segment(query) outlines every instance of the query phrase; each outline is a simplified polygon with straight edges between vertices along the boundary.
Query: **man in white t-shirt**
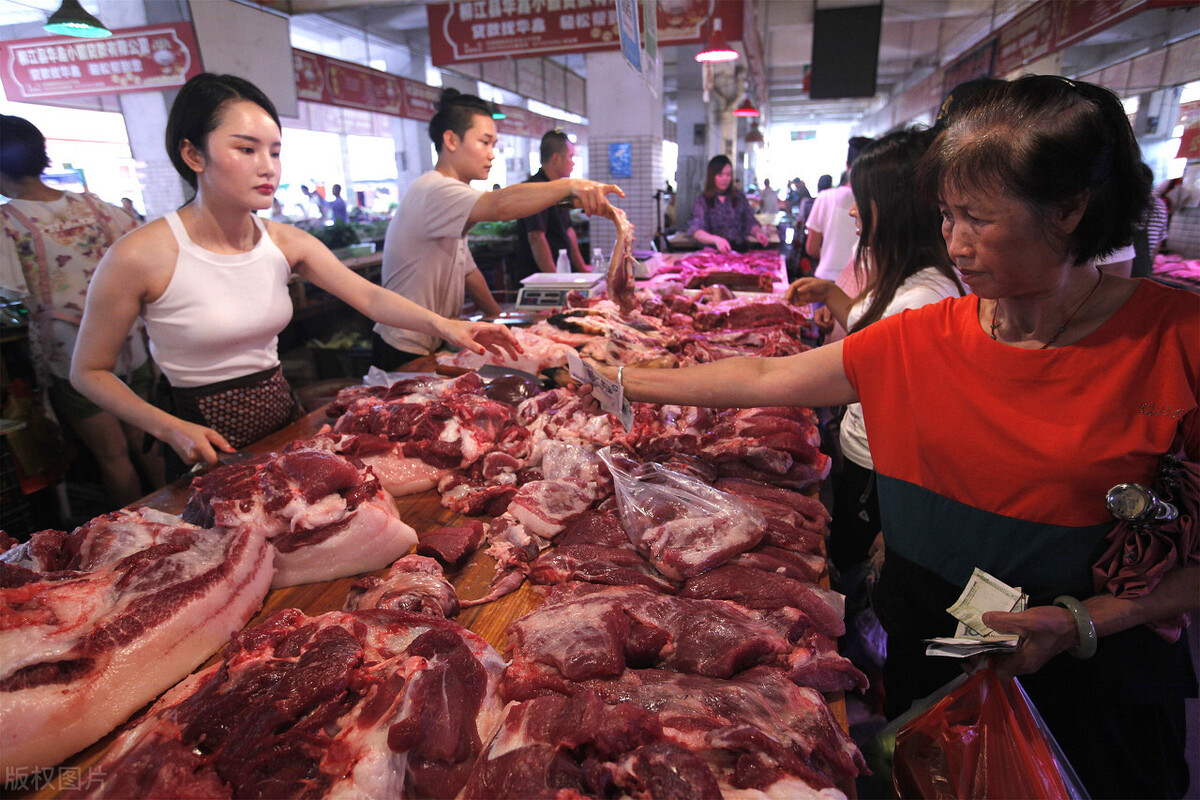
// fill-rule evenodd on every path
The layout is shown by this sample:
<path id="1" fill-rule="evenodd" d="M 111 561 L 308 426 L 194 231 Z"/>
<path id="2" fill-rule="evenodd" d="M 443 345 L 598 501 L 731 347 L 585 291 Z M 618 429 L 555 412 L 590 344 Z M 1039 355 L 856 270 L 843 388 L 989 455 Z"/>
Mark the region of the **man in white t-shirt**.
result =
<path id="1" fill-rule="evenodd" d="M 849 180 L 849 172 L 860 149 L 872 140 L 864 137 L 851 137 L 847 157 L 847 178 L 841 185 L 817 194 L 806 222 L 808 232 L 804 250 L 809 256 L 819 258 L 814 277 L 835 282 L 853 258 L 858 239 L 854 222 L 849 213 L 854 200 Z"/>
<path id="2" fill-rule="evenodd" d="M 418 178 L 408 190 L 389 225 L 385 240 L 381 280 L 384 287 L 448 318 L 458 318 L 466 293 L 486 316 L 501 312 L 482 273 L 478 270 L 468 248 L 467 233 L 477 222 L 515 219 L 532 215 L 561 201 L 575 201 L 589 216 L 610 207 L 605 194 L 625 195 L 617 186 L 588 180 L 567 178 L 534 183 L 523 183 L 487 192 L 477 191 L 468 182 L 487 178 L 492 164 L 497 135 L 490 105 L 478 97 L 445 89 L 428 130 L 438 154 L 436 167 Z M 374 328 L 372 364 L 390 371 L 416 358 L 434 352 L 442 343 L 434 336 L 378 324 Z"/>

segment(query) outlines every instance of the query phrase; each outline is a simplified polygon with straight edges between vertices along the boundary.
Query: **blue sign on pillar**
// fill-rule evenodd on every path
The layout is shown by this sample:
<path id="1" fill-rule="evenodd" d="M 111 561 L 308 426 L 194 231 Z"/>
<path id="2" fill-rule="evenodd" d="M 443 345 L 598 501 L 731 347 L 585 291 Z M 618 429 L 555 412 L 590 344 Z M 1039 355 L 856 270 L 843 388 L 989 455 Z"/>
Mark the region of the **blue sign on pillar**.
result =
<path id="1" fill-rule="evenodd" d="M 609 143 L 609 175 L 614 178 L 632 178 L 632 148 L 629 142 Z"/>

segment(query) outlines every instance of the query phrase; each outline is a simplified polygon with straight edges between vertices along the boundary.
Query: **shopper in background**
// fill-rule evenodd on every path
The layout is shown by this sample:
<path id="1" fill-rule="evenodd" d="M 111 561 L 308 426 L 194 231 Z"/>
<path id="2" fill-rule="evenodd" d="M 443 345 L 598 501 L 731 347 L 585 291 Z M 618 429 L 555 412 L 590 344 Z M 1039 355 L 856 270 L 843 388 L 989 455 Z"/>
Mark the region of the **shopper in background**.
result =
<path id="1" fill-rule="evenodd" d="M 486 179 L 492 166 L 497 135 L 490 104 L 480 98 L 445 88 L 428 132 L 438 154 L 436 166 L 412 184 L 389 225 L 385 241 L 382 275 L 383 285 L 417 304 L 449 317 L 460 313 L 466 292 L 484 314 L 495 315 L 501 311 L 469 251 L 466 234 L 477 222 L 519 219 L 571 199 L 590 215 L 610 207 L 605 194 L 623 195 L 618 186 L 574 178 L 522 183 L 486 192 L 475 190 L 468 182 Z M 382 323 L 374 328 L 373 362 L 388 370 L 436 350 L 441 343 L 437 334 L 404 330 Z"/>
<path id="2" fill-rule="evenodd" d="M 734 249 L 747 250 L 749 240 L 753 239 L 765 247 L 768 240 L 766 232 L 757 222 L 746 196 L 734 187 L 732 162 L 726 155 L 716 155 L 708 162 L 703 192 L 695 200 L 689 225 L 689 234 L 700 243 L 714 247 L 723 255 Z"/>
<path id="3" fill-rule="evenodd" d="M 555 272 L 560 252 L 566 250 L 572 272 L 591 272 L 590 268 L 582 256 L 575 231 L 571 224 L 569 208 L 561 204 L 556 204 L 517 221 L 516 251 L 513 256 L 511 272 L 515 283 L 536 272 Z M 574 145 L 566 134 L 558 129 L 543 134 L 540 145 L 541 168 L 526 183 L 546 182 L 570 177 L 574 169 Z"/>
<path id="4" fill-rule="evenodd" d="M 941 235 L 939 211 L 934 204 L 914 201 L 912 189 L 917 162 L 933 140 L 931 132 L 905 129 L 868 144 L 861 152 L 850 175 L 854 200 L 850 210 L 859 238 L 853 269 L 860 289 L 852 297 L 832 282 L 816 278 L 801 278 L 790 285 L 785 299 L 793 303 L 822 302 L 844 329 L 853 332 L 902 311 L 966 294 L 949 258 Z M 882 529 L 875 476 L 861 404 L 849 404 L 840 424 L 839 441 L 844 463 L 841 473 L 834 476 L 834 494 L 829 555 L 837 569 L 844 574 L 867 559 L 869 547 Z"/>
<path id="5" fill-rule="evenodd" d="M 829 281 L 836 281 L 841 272 L 850 264 L 858 241 L 854 223 L 849 216 L 849 210 L 854 201 L 852 189 L 848 181 L 834 189 L 819 192 L 806 218 L 807 235 L 805 241 L 805 252 L 809 257 L 818 259 L 814 277 Z M 849 172 L 860 150 L 871 140 L 862 136 L 849 139 L 846 165 Z"/>
<path id="6" fill-rule="evenodd" d="M 40 385 L 44 388 L 59 420 L 70 428 L 95 458 L 107 493 L 115 507 L 127 505 L 146 493 L 131 454 L 136 454 L 151 489 L 163 483 L 163 465 L 158 456 L 142 452 L 143 431 L 121 421 L 74 390 L 69 383 L 71 360 L 92 275 L 103 254 L 116 240 L 137 226 L 136 218 L 88 193 L 67 192 L 50 187 L 40 177 L 50 163 L 43 134 L 27 119 L 0 115 L 0 192 L 13 200 L 0 208 L 4 236 L 0 238 L 0 286 L 26 299 L 31 311 L 30 346 Z M 112 366 L 141 398 L 149 397 L 154 377 L 141 325 L 137 324 L 116 340 Z"/>
<path id="7" fill-rule="evenodd" d="M 331 219 L 336 222 L 345 224 L 349 222 L 349 218 L 347 206 L 345 199 L 341 196 L 343 187 L 339 184 L 333 184 L 332 189 L 333 199 L 327 203 Z"/>
<path id="8" fill-rule="evenodd" d="M 1137 143 L 1118 97 L 1098 86 L 1049 76 L 1027 76 L 980 95 L 958 111 L 918 166 L 918 184 L 939 203 L 949 253 L 973 293 L 882 319 L 836 343 L 787 358 L 733 358 L 679 370 L 623 369 L 624 394 L 633 401 L 718 407 L 792 405 L 821 407 L 861 401 L 878 482 L 886 554 L 873 608 L 889 634 L 883 685 L 892 718 L 961 673 L 960 663 L 926 656 L 924 638 L 954 634 L 956 620 L 947 613 L 976 567 L 1029 594 L 1031 607 L 1020 613 L 988 612 L 982 622 L 996 630 L 1021 636 L 1017 652 L 994 658 L 1001 675 L 1021 674 L 1024 687 L 1093 797 L 1181 797 L 1188 785 L 1184 699 L 1198 693 L 1186 637 L 1168 643 L 1142 624 L 1194 610 L 1200 598 L 1200 554 L 1186 551 L 1153 589 L 1134 599 L 1094 593 L 1092 567 L 1114 523 L 1103 498 L 1118 483 L 1153 484 L 1163 455 L 1180 447 L 1191 461 L 1200 453 L 1200 320 L 1194 293 L 1098 272 L 1095 258 L 1128 242 L 1149 195 Z M 1088 644 L 1093 626 L 1099 642 L 1091 658 L 1076 658 L 1066 651 Z M 1072 596 L 1083 600 L 1077 612 L 1064 607 Z"/>
<path id="9" fill-rule="evenodd" d="M 294 273 L 343 300 L 362 314 L 391 325 L 414 328 L 476 352 L 514 353 L 519 347 L 504 327 L 445 319 L 383 289 L 350 270 L 313 236 L 298 228 L 259 218 L 257 212 L 271 208 L 280 175 L 281 127 L 273 104 L 256 86 L 236 76 L 203 73 L 190 79 L 178 94 L 167 121 L 167 150 L 178 172 L 195 190 L 195 198 L 183 207 L 121 239 L 105 256 L 92 281 L 70 376 L 76 388 L 104 408 L 169 444 L 183 463 L 217 463 L 217 450 L 231 452 L 287 425 L 298 412 L 277 355 L 277 335 L 292 318 L 288 281 Z M 121 344 L 140 315 L 144 319 L 155 358 L 169 383 L 170 411 L 150 405 L 113 374 Z"/>
<path id="10" fill-rule="evenodd" d="M 131 217 L 139 222 L 145 222 L 145 216 L 136 210 L 132 199 L 128 197 L 122 197 L 121 200 L 122 206 L 122 210 Z"/>
<path id="11" fill-rule="evenodd" d="M 775 190 L 771 187 L 769 179 L 764 179 L 762 188 L 760 192 L 760 199 L 759 212 L 765 214 L 776 214 L 779 210 L 779 200 L 778 195 Z"/>

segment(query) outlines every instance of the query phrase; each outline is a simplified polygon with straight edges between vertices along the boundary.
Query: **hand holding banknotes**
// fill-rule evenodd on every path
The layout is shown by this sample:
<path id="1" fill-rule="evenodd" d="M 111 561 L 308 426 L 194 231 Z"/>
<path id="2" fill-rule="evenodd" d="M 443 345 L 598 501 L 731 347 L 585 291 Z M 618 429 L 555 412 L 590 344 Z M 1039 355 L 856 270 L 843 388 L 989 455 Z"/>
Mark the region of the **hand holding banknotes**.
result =
<path id="1" fill-rule="evenodd" d="M 994 664 L 1000 678 L 1005 681 L 1012 676 L 1034 673 L 1051 658 L 1080 643 L 1077 627 L 1071 613 L 1062 607 L 1050 605 L 1033 607 L 1018 613 L 993 611 L 983 614 L 983 623 L 997 632 L 1020 635 L 1019 647 L 1010 654 L 994 654 Z"/>

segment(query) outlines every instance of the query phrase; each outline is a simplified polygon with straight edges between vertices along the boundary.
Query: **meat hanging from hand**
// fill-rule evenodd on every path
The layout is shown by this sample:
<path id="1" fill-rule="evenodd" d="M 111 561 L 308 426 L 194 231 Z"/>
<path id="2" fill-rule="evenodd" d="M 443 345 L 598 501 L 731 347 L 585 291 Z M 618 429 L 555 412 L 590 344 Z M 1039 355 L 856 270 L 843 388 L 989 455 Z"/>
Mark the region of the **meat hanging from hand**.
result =
<path id="1" fill-rule="evenodd" d="M 607 290 L 609 298 L 616 302 L 623 315 L 630 314 L 639 307 L 635 294 L 635 270 L 636 262 L 633 255 L 633 227 L 623 210 L 610 204 L 604 213 L 617 227 L 618 236 L 613 250 L 607 275 Z"/>

